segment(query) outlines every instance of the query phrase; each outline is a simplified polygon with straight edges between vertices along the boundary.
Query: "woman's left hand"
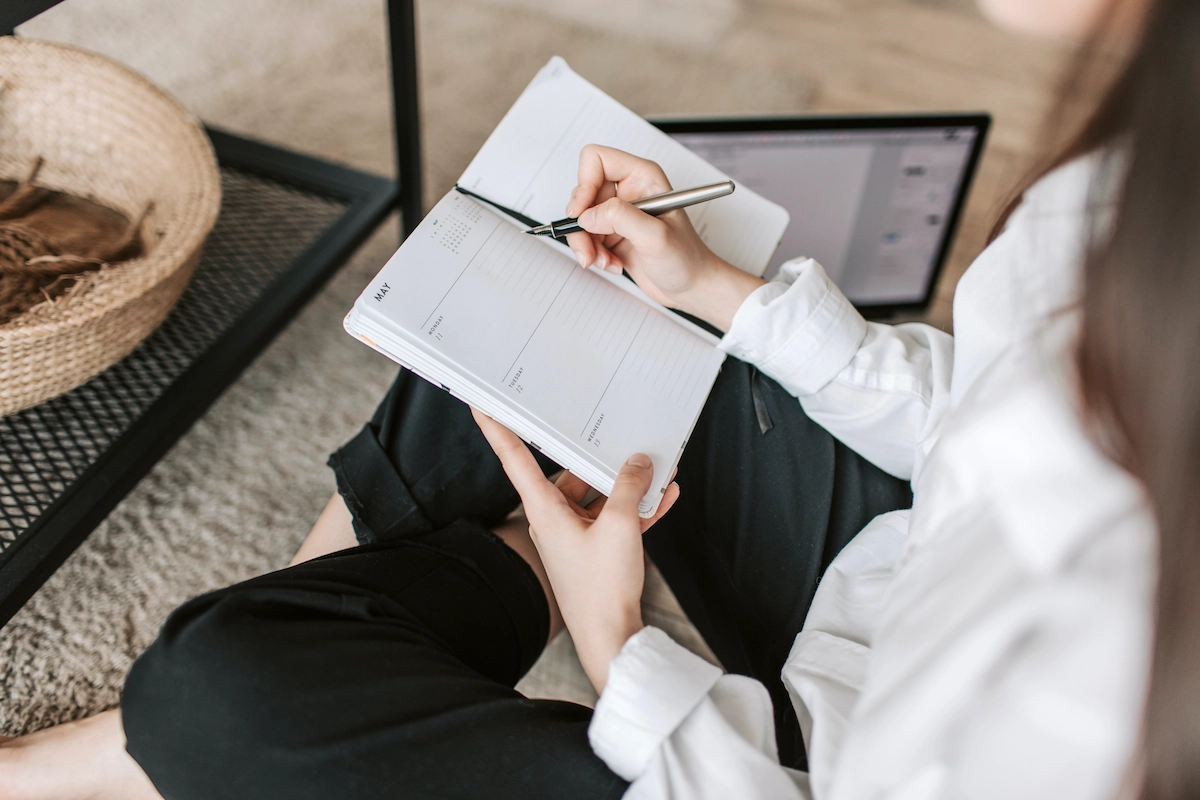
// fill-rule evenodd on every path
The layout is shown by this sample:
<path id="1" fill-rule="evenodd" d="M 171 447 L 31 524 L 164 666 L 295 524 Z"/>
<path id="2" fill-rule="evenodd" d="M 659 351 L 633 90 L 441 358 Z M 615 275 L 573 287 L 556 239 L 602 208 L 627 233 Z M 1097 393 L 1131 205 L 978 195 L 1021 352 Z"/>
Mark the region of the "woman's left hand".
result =
<path id="1" fill-rule="evenodd" d="M 679 495 L 679 486 L 670 484 L 654 517 L 640 519 L 637 506 L 651 484 L 653 468 L 649 457 L 639 454 L 630 458 L 619 472 L 610 498 L 601 498 L 582 508 L 580 504 L 590 487 L 567 471 L 554 484 L 547 480 L 529 450 L 517 436 L 497 422 L 473 408 L 474 417 L 522 499 L 532 538 L 541 558 L 567 628 L 571 633 L 580 661 L 597 692 L 603 692 L 609 665 L 630 637 L 643 627 L 639 606 L 645 578 L 641 534 L 666 513 Z"/>

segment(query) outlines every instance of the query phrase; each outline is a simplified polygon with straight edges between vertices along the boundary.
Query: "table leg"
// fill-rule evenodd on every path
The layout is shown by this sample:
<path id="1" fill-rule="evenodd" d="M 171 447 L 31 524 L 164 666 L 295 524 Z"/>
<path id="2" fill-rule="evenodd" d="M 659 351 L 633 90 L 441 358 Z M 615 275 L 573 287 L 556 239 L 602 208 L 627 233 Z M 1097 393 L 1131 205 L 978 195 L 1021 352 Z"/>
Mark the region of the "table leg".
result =
<path id="1" fill-rule="evenodd" d="M 392 80 L 398 178 L 402 219 L 402 235 L 406 236 L 413 231 L 423 216 L 421 141 L 417 49 L 417 30 L 415 14 L 415 0 L 387 0 L 387 6 L 392 66 Z"/>

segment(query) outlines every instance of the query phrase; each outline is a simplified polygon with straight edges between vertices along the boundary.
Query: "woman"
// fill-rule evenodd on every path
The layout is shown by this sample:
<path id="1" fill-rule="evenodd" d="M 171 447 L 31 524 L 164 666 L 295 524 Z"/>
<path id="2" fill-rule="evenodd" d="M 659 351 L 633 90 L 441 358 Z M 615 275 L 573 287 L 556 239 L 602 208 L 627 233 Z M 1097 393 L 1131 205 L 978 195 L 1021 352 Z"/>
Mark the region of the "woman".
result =
<path id="1" fill-rule="evenodd" d="M 605 148 L 587 147 L 570 207 L 589 231 L 570 240 L 581 263 L 626 270 L 650 295 L 726 329 L 727 361 L 657 518 L 640 521 L 635 507 L 650 478 L 647 460 L 632 456 L 608 500 L 580 508 L 587 487 L 534 455 L 506 430 L 409 375 L 401 376 L 364 432 L 330 459 L 340 488 L 289 568 L 191 601 L 175 613 L 129 676 L 120 710 L 0 746 L 0 797 L 393 797 L 397 796 L 644 797 L 1194 797 L 1200 790 L 1200 656 L 1196 620 L 1200 454 L 1200 314 L 1200 163 L 1193 150 L 1200 137 L 1200 5 L 1193 0 L 987 0 L 987 10 L 1003 23 L 1040 32 L 1126 37 L 1131 59 L 1082 135 L 1032 188 L 958 286 L 955 339 L 924 326 L 865 324 L 812 260 L 795 260 L 769 285 L 738 272 L 708 253 L 680 212 L 653 220 L 625 201 L 668 188 L 657 166 Z M 601 695 L 596 709 L 523 698 L 511 688 L 562 624 L 570 629 L 586 672 Z M 729 673 L 724 675 L 640 621 L 643 543 Z"/>

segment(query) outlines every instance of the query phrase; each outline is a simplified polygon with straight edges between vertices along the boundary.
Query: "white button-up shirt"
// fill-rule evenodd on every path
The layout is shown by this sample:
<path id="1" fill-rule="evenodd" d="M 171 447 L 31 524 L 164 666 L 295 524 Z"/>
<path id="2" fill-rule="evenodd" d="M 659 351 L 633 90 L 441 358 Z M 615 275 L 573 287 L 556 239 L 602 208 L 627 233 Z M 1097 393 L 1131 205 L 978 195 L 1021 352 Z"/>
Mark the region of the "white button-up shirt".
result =
<path id="1" fill-rule="evenodd" d="M 837 556 L 824 576 L 782 672 L 808 745 L 809 774 L 778 765 L 769 696 L 759 682 L 724 674 L 650 627 L 631 638 L 613 664 L 588 733 L 594 750 L 616 772 L 633 783 L 626 797 L 905 798 L 1108 798 L 1117 793 L 1136 747 L 1149 661 L 1157 534 L 1139 484 L 1096 451 L 1080 422 L 1070 351 L 1076 334 L 1088 187 L 1096 165 L 1088 158 L 1059 169 L 1033 187 L 1001 236 L 976 260 L 957 287 L 954 337 L 919 323 L 891 326 L 865 322 L 812 259 L 797 259 L 744 303 L 721 347 L 769 375 L 794 394 L 810 417 L 883 470 L 913 482 L 914 508 L 877 516 Z"/>

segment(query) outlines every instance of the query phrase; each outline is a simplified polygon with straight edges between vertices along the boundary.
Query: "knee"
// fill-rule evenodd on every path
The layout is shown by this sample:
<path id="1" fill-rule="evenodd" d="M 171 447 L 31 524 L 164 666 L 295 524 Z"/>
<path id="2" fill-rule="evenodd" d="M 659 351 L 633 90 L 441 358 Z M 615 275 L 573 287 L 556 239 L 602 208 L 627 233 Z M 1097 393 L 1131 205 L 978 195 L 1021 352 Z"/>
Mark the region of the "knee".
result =
<path id="1" fill-rule="evenodd" d="M 190 765 L 218 771 L 223 761 L 252 746 L 262 747 L 278 721 L 270 719 L 273 710 L 282 707 L 273 696 L 284 688 L 273 677 L 279 674 L 280 660 L 288 657 L 253 601 L 253 593 L 234 589 L 195 599 L 177 610 L 168 620 L 156 640 L 135 663 L 126 680 L 121 703 L 128 751 L 157 783 L 156 772 L 187 773 Z"/>

